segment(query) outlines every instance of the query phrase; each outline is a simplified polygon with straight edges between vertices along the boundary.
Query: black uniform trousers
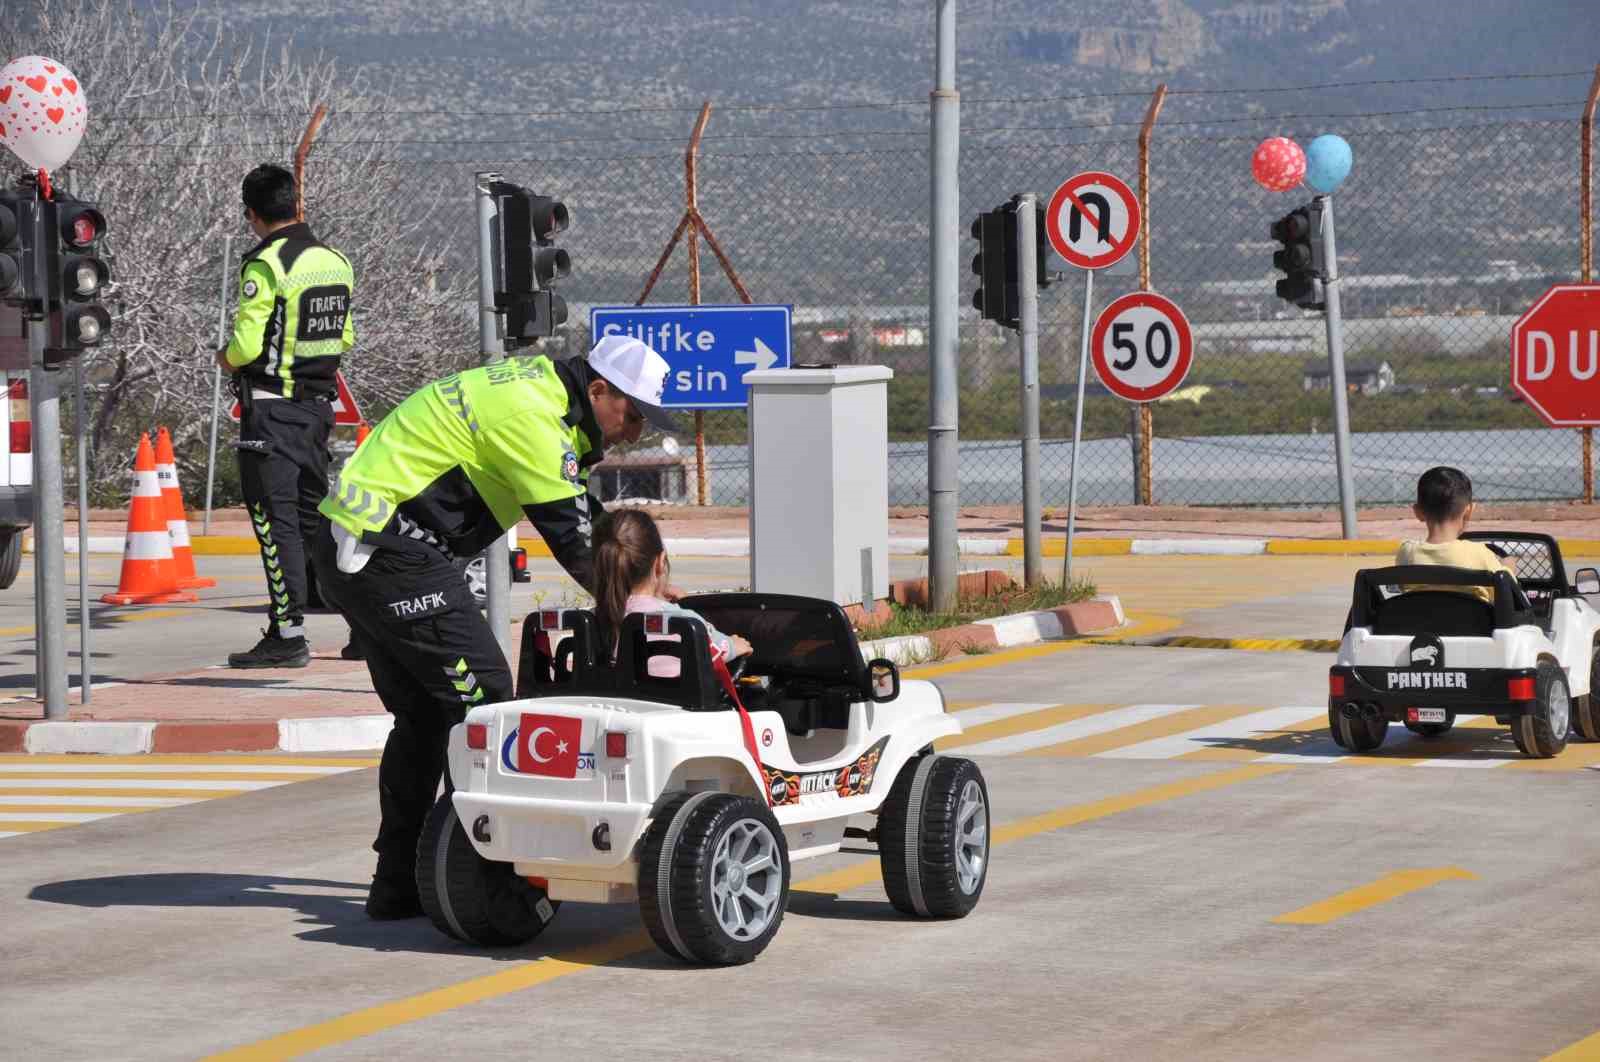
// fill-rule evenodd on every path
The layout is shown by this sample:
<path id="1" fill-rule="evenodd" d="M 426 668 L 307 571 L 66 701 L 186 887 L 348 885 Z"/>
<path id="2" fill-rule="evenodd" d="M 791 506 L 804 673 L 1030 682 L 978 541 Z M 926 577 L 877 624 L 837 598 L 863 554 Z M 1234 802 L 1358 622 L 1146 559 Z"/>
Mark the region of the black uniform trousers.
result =
<path id="1" fill-rule="evenodd" d="M 316 508 L 328 493 L 331 453 L 327 445 L 335 416 L 330 402 L 322 399 L 297 400 L 252 398 L 242 414 L 238 452 L 242 490 L 260 550 L 268 586 L 269 633 L 285 637 L 301 636 L 308 592 L 307 567 L 308 545 L 322 518 Z"/>
<path id="2" fill-rule="evenodd" d="M 395 720 L 379 765 L 380 827 L 373 848 L 378 854 L 377 876 L 413 890 L 416 849 L 424 819 L 434 801 L 444 769 L 448 733 L 470 707 L 513 699 L 514 687 L 508 662 L 457 566 L 435 548 L 413 540 L 378 547 L 357 574 L 338 570 L 330 524 L 324 519 L 313 542 L 313 563 L 324 600 L 341 612 L 360 638 L 375 691 Z"/>

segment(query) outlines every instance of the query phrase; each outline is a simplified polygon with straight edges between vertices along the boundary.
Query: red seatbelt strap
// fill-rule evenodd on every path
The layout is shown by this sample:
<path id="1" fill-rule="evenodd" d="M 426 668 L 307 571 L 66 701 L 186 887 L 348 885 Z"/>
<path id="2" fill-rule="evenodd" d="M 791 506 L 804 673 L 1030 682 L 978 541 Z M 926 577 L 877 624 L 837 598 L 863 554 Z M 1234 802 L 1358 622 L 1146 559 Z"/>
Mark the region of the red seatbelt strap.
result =
<path id="1" fill-rule="evenodd" d="M 714 670 L 724 690 L 730 697 L 739 715 L 745 745 L 756 767 L 757 776 L 761 783 L 763 797 L 770 808 L 772 803 L 769 789 L 766 784 L 765 773 L 757 747 L 752 721 L 739 696 L 730 672 L 719 654 L 712 662 Z"/>
<path id="2" fill-rule="evenodd" d="M 549 633 L 541 628 L 535 634 L 535 649 L 542 659 L 549 661 L 551 669 L 550 678 L 554 680 L 554 658 Z M 544 682 L 544 677 L 541 675 L 539 681 Z"/>

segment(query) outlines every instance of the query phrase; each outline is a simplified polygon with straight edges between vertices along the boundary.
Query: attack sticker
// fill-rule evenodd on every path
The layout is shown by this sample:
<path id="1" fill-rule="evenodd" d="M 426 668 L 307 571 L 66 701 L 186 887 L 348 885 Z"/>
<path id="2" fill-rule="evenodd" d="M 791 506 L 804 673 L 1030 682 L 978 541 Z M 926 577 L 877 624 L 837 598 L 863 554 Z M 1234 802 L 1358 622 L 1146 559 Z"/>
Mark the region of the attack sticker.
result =
<path id="1" fill-rule="evenodd" d="M 805 773 L 787 772 L 762 764 L 773 806 L 798 803 L 802 796 L 829 794 L 839 797 L 849 797 L 863 794 L 869 791 L 873 783 L 875 772 L 889 738 L 885 736 L 852 763 L 834 770 Z"/>

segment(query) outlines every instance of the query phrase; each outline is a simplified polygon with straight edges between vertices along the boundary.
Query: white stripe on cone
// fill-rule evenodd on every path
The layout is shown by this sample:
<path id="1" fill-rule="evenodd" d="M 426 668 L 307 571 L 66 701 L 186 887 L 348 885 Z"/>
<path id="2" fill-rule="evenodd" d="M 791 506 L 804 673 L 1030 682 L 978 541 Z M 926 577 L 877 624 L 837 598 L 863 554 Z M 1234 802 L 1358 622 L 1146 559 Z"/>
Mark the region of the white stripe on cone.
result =
<path id="1" fill-rule="evenodd" d="M 130 560 L 157 561 L 172 558 L 170 536 L 166 531 L 138 531 L 127 534 L 124 558 Z"/>

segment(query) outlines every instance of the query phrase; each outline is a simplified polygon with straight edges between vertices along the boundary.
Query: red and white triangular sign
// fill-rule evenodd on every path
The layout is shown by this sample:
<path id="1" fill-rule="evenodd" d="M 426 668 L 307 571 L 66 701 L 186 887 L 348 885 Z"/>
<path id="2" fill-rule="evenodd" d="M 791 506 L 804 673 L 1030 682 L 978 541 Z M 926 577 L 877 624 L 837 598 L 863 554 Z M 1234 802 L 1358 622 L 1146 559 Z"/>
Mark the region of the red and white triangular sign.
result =
<path id="1" fill-rule="evenodd" d="M 358 406 L 341 371 L 336 373 L 336 395 L 333 402 L 334 420 L 335 425 L 358 426 L 364 422 Z M 241 404 L 237 398 L 229 409 L 229 418 L 236 422 L 241 419 Z"/>

